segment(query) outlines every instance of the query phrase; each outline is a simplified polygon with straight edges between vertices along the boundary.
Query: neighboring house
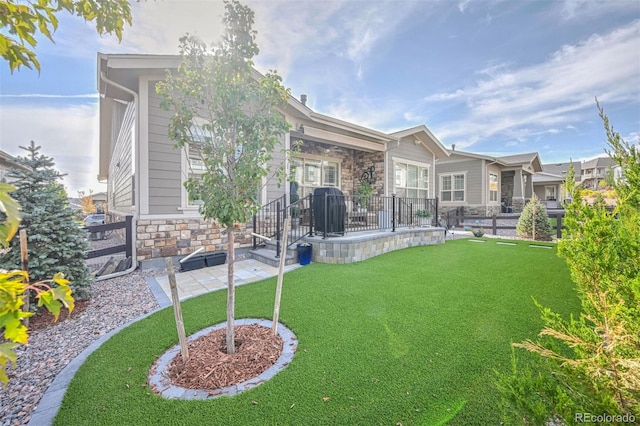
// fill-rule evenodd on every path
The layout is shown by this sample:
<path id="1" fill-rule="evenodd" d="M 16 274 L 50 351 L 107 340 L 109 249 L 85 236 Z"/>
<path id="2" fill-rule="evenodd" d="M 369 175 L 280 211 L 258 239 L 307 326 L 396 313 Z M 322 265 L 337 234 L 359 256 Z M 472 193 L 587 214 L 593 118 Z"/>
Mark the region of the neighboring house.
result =
<path id="1" fill-rule="evenodd" d="M 7 176 L 11 169 L 16 169 L 16 168 L 25 170 L 29 169 L 27 167 L 19 163 L 16 158 L 5 152 L 0 150 L 0 182 L 5 183 L 10 183 L 11 178 Z"/>
<path id="2" fill-rule="evenodd" d="M 615 182 L 618 183 L 622 182 L 626 182 L 626 177 L 624 173 L 624 170 L 620 165 L 616 164 L 611 168 L 613 177 Z"/>
<path id="3" fill-rule="evenodd" d="M 570 167 L 571 163 L 567 162 L 566 163 L 546 164 L 542 165 L 543 170 L 535 175 L 533 179 L 534 185 L 534 191 L 539 199 L 546 204 L 546 208 L 560 208 L 564 202 L 568 198 L 568 194 L 564 187 L 564 182 Z M 581 162 L 573 162 L 574 172 L 574 176 L 576 183 L 580 183 L 580 178 Z"/>
<path id="4" fill-rule="evenodd" d="M 569 161 L 564 163 L 548 164 L 542 164 L 543 170 L 535 175 L 533 180 L 534 184 L 534 191 L 540 200 L 547 203 L 547 208 L 557 208 L 561 207 L 563 202 L 567 199 L 568 195 L 563 185 L 571 164 Z M 600 157 L 595 159 L 579 162 L 573 162 L 575 183 L 587 189 L 597 190 L 601 181 L 607 179 L 609 173 L 613 173 L 614 178 L 617 178 L 615 164 L 615 162 L 608 157 Z"/>
<path id="5" fill-rule="evenodd" d="M 187 149 L 176 149 L 167 135 L 167 128 L 171 114 L 160 109 L 160 98 L 155 91 L 155 84 L 164 78 L 166 69 L 176 69 L 182 58 L 172 55 L 112 55 L 99 53 L 97 67 L 100 98 L 100 145 L 99 180 L 107 182 L 108 211 L 118 220 L 123 216 L 133 214 L 137 224 L 135 238 L 137 260 L 141 261 L 168 256 L 186 255 L 201 247 L 208 251 L 225 248 L 226 240 L 215 225 L 202 221 L 197 204 L 190 201 L 183 184 L 190 173 L 198 173 Z M 353 195 L 364 175 L 372 184 L 375 194 L 436 198 L 436 163 L 448 156 L 448 151 L 424 125 L 389 134 L 314 112 L 306 104 L 306 96 L 302 95 L 300 100 L 291 97 L 283 114 L 293 129 L 282 138 L 281 148 L 275 151 L 271 166 L 282 165 L 286 160 L 283 150 L 290 148 L 293 140 L 301 141 L 301 152 L 287 165 L 296 177 L 298 194 L 304 196 L 319 187 L 337 187 L 347 195 Z M 263 205 L 284 195 L 289 199 L 290 184 L 278 186 L 273 176 L 267 180 L 259 198 Z M 251 239 L 251 229 L 236 238 L 241 247 L 249 246 Z"/>
<path id="6" fill-rule="evenodd" d="M 92 195 L 92 197 L 93 203 L 96 209 L 96 212 L 100 213 L 101 212 L 105 212 L 107 209 L 107 203 L 108 199 L 107 194 L 106 192 L 99 192 Z"/>
<path id="7" fill-rule="evenodd" d="M 504 212 L 520 212 L 533 193 L 533 176 L 542 170 L 540 159 L 537 153 L 530 153 L 498 157 L 451 150 L 448 157 L 443 158 L 436 163 L 436 194 L 439 199 L 439 211 L 443 214 L 463 206 L 465 215 L 487 216 Z"/>
<path id="8" fill-rule="evenodd" d="M 581 162 L 581 173 L 579 182 L 583 188 L 587 189 L 598 190 L 600 182 L 606 180 L 611 170 L 615 163 L 610 157 L 600 157 Z"/>

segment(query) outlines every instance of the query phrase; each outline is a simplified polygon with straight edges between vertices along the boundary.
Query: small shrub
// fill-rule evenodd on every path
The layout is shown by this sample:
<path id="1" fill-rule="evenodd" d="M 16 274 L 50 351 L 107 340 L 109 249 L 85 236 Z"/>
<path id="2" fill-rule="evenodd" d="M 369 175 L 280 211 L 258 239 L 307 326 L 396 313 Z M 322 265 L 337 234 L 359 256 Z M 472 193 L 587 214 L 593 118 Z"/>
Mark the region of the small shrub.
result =
<path id="1" fill-rule="evenodd" d="M 54 167 L 53 158 L 39 154 L 40 146 L 36 146 L 32 141 L 29 147 L 20 147 L 28 152 L 27 157 L 17 157 L 20 163 L 28 166 L 28 170 L 14 169 L 8 175 L 15 180 L 11 183 L 17 188 L 11 195 L 22 206 L 22 221 L 19 227 L 27 230 L 29 264 L 29 274 L 32 280 L 39 281 L 46 280 L 60 272 L 70 281 L 75 296 L 80 299 L 88 297 L 88 288 L 92 280 L 85 262 L 88 249 L 85 233 L 74 221 L 74 213 L 69 206 L 67 196 L 59 181 L 62 176 Z M 11 243 L 12 250 L 0 258 L 0 268 L 11 270 L 20 268 L 20 254 L 19 239 L 13 239 Z"/>
<path id="2" fill-rule="evenodd" d="M 522 237 L 530 239 L 547 241 L 551 240 L 552 230 L 549 220 L 546 208 L 534 194 L 530 201 L 525 206 L 516 227 L 517 234 Z"/>
<path id="3" fill-rule="evenodd" d="M 597 193 L 597 192 L 591 189 L 581 189 L 579 195 L 584 198 L 589 198 L 596 197 Z"/>

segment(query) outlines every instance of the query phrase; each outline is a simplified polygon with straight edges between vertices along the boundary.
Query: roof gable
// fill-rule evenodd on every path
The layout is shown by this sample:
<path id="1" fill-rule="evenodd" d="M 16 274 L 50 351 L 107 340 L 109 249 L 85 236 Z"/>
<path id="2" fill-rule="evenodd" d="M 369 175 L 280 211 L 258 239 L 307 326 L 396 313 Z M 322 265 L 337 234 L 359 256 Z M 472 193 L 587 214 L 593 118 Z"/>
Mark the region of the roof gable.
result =
<path id="1" fill-rule="evenodd" d="M 449 152 L 433 133 L 424 125 L 420 125 L 415 127 L 395 132 L 389 135 L 399 140 L 403 138 L 412 136 L 433 153 L 435 159 L 444 158 L 449 157 Z"/>
<path id="2" fill-rule="evenodd" d="M 543 170 L 541 162 L 539 156 L 537 152 L 528 153 L 520 154 L 505 156 L 498 157 L 498 160 L 506 164 L 511 165 L 530 165 L 533 172 L 540 172 Z"/>

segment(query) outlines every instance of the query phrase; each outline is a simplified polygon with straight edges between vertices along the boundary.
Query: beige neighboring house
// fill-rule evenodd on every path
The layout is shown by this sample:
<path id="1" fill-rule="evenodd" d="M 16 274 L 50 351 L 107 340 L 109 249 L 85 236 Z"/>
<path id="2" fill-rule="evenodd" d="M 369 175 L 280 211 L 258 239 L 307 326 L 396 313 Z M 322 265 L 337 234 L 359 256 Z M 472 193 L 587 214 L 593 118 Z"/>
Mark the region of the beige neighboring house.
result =
<path id="1" fill-rule="evenodd" d="M 11 183 L 11 178 L 7 176 L 10 170 L 18 168 L 20 169 L 27 170 L 28 168 L 18 162 L 16 158 L 9 154 L 5 152 L 0 150 L 0 182 L 5 183 Z"/>
<path id="2" fill-rule="evenodd" d="M 570 161 L 565 163 L 543 164 L 543 170 L 534 176 L 534 190 L 539 199 L 546 203 L 547 208 L 561 208 L 568 195 L 563 185 L 571 165 Z M 580 162 L 573 162 L 575 183 L 586 189 L 597 190 L 601 181 L 607 179 L 610 172 L 615 179 L 619 178 L 619 172 L 616 172 L 616 166 L 614 161 L 609 157 L 600 157 Z"/>
<path id="3" fill-rule="evenodd" d="M 97 80 L 100 97 L 100 145 L 99 180 L 107 183 L 108 211 L 114 221 L 125 215 L 133 215 L 136 222 L 134 238 L 137 260 L 144 261 L 169 256 L 186 255 L 203 246 L 208 251 L 225 249 L 226 239 L 215 224 L 205 223 L 198 212 L 198 206 L 190 201 L 183 184 L 190 173 L 197 173 L 197 167 L 190 167 L 198 159 L 190 157 L 188 148 L 177 150 L 167 135 L 170 113 L 160 109 L 160 98 L 155 91 L 155 84 L 164 78 L 166 68 L 176 70 L 182 58 L 172 55 L 131 55 L 98 53 Z M 282 111 L 292 130 L 284 135 L 270 166 L 285 164 L 296 176 L 298 194 L 307 195 L 319 187 L 336 187 L 348 195 L 354 193 L 365 172 L 377 195 L 436 198 L 436 167 L 439 161 L 448 157 L 450 153 L 424 125 L 389 134 L 315 112 L 306 105 L 306 95 L 298 99 L 290 97 L 287 107 Z M 289 201 L 290 185 L 279 185 L 270 176 L 258 197 L 262 205 L 283 197 Z M 294 140 L 301 141 L 301 153 L 289 161 L 284 154 Z M 251 245 L 251 229 L 247 228 L 236 240 L 241 248 Z"/>
<path id="4" fill-rule="evenodd" d="M 100 211 L 104 212 L 108 210 L 107 201 L 108 201 L 107 194 L 106 192 L 97 192 L 99 193 L 92 194 L 92 197 L 93 203 L 96 209 L 96 212 L 100 212 Z"/>
<path id="5" fill-rule="evenodd" d="M 464 215 L 488 216 L 505 212 L 520 212 L 533 193 L 533 176 L 543 170 L 538 153 L 529 153 L 497 157 L 454 150 L 449 150 L 449 156 L 436 162 L 436 194 L 439 199 L 439 207 L 441 214 L 445 214 L 460 207 L 464 208 Z"/>
<path id="6" fill-rule="evenodd" d="M 608 178 L 608 174 L 612 172 L 612 169 L 616 164 L 614 160 L 607 156 L 608 157 L 600 157 L 585 161 L 580 164 L 580 178 L 579 182 L 583 188 L 595 190 L 599 189 L 600 182 Z"/>
<path id="7" fill-rule="evenodd" d="M 534 185 L 534 191 L 539 199 L 546 205 L 547 209 L 552 209 L 561 208 L 563 204 L 568 198 L 568 194 L 564 187 L 564 183 L 571 164 L 572 163 L 566 162 L 565 163 L 545 164 L 542 165 L 543 170 L 535 175 L 533 179 Z M 581 162 L 573 162 L 574 170 L 574 176 L 576 183 L 580 183 L 580 178 Z"/>

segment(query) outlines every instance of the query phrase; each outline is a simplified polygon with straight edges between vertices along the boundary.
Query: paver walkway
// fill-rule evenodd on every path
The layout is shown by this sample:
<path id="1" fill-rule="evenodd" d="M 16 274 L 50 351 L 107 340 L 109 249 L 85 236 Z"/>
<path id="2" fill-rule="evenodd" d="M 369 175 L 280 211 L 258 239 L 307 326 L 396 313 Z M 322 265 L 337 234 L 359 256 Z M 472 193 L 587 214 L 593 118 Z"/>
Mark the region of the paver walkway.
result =
<path id="1" fill-rule="evenodd" d="M 227 264 L 183 272 L 176 272 L 176 280 L 180 300 L 221 289 L 226 288 L 228 283 L 227 274 Z M 234 269 L 234 285 L 242 285 L 279 275 L 277 268 L 253 259 L 243 259 L 235 262 Z M 169 279 L 168 275 L 146 278 L 150 288 L 161 307 L 171 304 L 171 297 Z M 285 272 L 295 269 L 301 265 L 294 264 L 285 267 Z"/>

